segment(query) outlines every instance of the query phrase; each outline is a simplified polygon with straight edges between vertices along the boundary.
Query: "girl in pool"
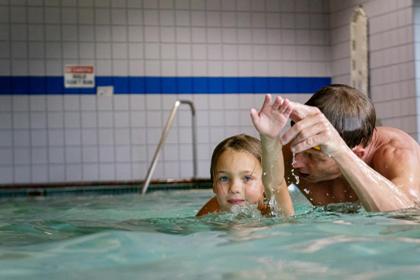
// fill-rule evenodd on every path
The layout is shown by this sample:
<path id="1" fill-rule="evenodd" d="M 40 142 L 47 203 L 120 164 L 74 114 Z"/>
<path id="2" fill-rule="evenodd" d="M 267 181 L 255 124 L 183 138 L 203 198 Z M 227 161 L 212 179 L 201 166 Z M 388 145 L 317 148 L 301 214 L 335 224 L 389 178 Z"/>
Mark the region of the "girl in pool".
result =
<path id="1" fill-rule="evenodd" d="M 277 138 L 286 124 L 292 109 L 289 102 L 279 97 L 271 105 L 271 96 L 267 95 L 260 111 L 251 110 L 251 116 L 255 127 L 260 134 L 261 141 L 251 136 L 243 134 L 237 135 L 227 138 L 217 145 L 213 152 L 211 162 L 210 173 L 215 196 L 206 203 L 196 215 L 200 216 L 221 211 L 231 211 L 232 208 L 249 204 L 256 205 L 262 214 L 269 214 L 273 209 L 265 202 L 270 200 L 273 195 L 280 211 L 284 216 L 290 216 L 294 214 L 292 202 L 287 188 L 280 188 L 284 175 L 279 172 L 278 163 L 283 161 L 280 144 Z"/>

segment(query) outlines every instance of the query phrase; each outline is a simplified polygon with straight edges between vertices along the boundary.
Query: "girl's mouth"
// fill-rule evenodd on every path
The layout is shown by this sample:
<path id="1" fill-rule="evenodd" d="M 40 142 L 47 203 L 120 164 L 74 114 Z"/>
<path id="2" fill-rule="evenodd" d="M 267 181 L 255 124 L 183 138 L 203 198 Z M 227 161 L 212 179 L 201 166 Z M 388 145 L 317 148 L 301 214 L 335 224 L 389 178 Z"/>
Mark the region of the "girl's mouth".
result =
<path id="1" fill-rule="evenodd" d="M 245 200 L 241 199 L 230 199 L 229 198 L 228 203 L 235 205 L 241 204 L 245 202 Z"/>

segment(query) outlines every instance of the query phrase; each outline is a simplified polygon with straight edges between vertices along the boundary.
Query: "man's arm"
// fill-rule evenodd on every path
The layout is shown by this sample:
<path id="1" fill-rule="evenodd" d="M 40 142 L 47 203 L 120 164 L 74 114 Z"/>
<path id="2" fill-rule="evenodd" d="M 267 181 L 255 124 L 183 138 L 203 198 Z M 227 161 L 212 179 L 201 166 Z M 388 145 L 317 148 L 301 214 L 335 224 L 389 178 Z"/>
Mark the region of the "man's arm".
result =
<path id="1" fill-rule="evenodd" d="M 290 216 L 294 214 L 293 204 L 284 177 L 284 168 L 282 146 L 278 138 L 279 134 L 286 125 L 289 117 L 292 111 L 292 108 L 288 100 L 284 100 L 278 96 L 272 104 L 271 99 L 271 95 L 266 95 L 264 101 L 263 105 L 259 112 L 254 109 L 251 110 L 251 117 L 254 125 L 260 134 L 262 146 L 263 183 L 265 188 L 265 192 L 269 200 L 274 195 L 278 206 L 281 212 L 286 216 Z"/>
<path id="2" fill-rule="evenodd" d="M 414 205 L 413 201 L 409 198 L 402 188 L 394 183 L 400 180 L 401 177 L 392 178 L 388 179 L 369 166 L 348 148 L 348 150 L 339 152 L 334 155 L 334 159 L 338 164 L 343 175 L 356 193 L 365 209 L 369 211 L 391 211 L 406 208 L 413 207 Z"/>
<path id="3" fill-rule="evenodd" d="M 335 129 L 322 113 L 317 108 L 295 103 L 293 103 L 294 107 L 294 111 L 290 117 L 297 123 L 282 135 L 281 140 L 283 144 L 290 142 L 291 148 L 293 152 L 298 153 L 316 146 L 321 146 L 321 151 L 333 158 L 338 165 L 344 177 L 356 193 L 365 209 L 369 211 L 390 211 L 414 206 L 413 201 L 400 189 L 391 181 L 370 167 L 362 160 L 348 147 Z"/>

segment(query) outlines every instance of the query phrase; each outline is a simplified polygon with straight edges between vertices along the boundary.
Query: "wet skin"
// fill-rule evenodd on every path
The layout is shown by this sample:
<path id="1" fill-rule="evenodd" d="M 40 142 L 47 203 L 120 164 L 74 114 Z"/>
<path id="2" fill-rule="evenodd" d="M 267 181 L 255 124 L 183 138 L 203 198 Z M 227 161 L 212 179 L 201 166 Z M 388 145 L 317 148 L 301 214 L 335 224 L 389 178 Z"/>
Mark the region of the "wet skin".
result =
<path id="1" fill-rule="evenodd" d="M 332 203 L 354 202 L 358 201 L 358 197 L 347 182 L 342 176 L 339 168 L 335 161 L 331 158 L 319 151 L 311 149 L 297 154 L 293 157 L 289 145 L 283 147 L 286 181 L 289 184 L 294 183 L 313 205 L 326 205 Z"/>
<path id="2" fill-rule="evenodd" d="M 378 127 L 375 131 L 371 143 L 366 147 L 356 147 L 351 150 L 368 166 L 377 172 L 378 176 L 382 176 L 390 181 L 407 199 L 407 201 L 418 201 L 420 196 L 420 173 L 417 171 L 420 166 L 420 149 L 417 143 L 409 136 L 398 129 L 386 127 Z M 298 187 L 307 198 L 315 205 L 324 205 L 332 203 L 349 202 L 354 202 L 359 200 L 357 195 L 344 176 L 339 166 L 333 157 L 329 157 L 322 152 L 312 149 L 307 150 L 296 154 L 294 159 L 289 145 L 283 147 L 285 169 L 286 173 L 286 179 L 288 183 L 296 183 L 295 179 L 292 172 L 299 177 L 299 181 Z M 375 184 L 370 184 L 369 188 L 375 188 Z M 408 203 L 407 208 L 413 204 Z"/>
<path id="3" fill-rule="evenodd" d="M 217 162 L 214 175 L 213 190 L 216 195 L 217 201 L 221 211 L 230 211 L 234 205 L 257 204 L 263 201 L 263 195 L 264 189 L 262 181 L 262 170 L 261 165 L 258 160 L 248 152 L 229 149 L 222 153 Z"/>

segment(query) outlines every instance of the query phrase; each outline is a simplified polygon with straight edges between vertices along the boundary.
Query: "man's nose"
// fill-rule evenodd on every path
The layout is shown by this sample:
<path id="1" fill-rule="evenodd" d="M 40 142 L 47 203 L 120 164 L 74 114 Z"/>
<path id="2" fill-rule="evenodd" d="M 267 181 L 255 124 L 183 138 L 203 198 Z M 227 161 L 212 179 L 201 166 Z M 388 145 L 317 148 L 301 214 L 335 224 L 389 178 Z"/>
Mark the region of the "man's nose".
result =
<path id="1" fill-rule="evenodd" d="M 298 153 L 296 154 L 295 155 L 292 163 L 292 167 L 295 168 L 301 168 L 305 166 L 306 158 L 303 153 Z"/>

